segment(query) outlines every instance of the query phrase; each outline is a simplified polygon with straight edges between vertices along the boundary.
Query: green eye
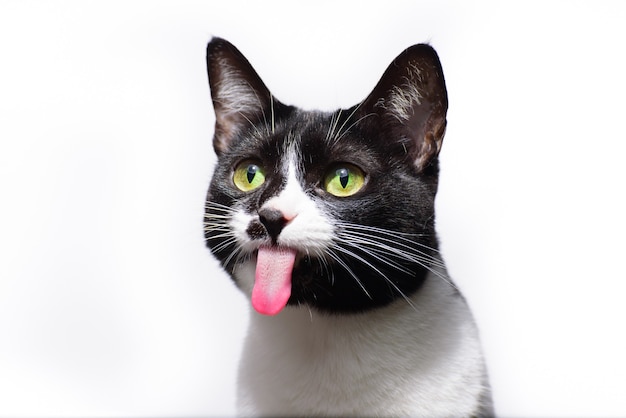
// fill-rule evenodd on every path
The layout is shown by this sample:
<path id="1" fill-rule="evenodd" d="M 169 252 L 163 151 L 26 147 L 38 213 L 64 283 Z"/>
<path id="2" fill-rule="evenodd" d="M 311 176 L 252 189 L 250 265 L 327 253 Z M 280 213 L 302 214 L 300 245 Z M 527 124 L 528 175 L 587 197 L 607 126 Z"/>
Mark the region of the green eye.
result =
<path id="1" fill-rule="evenodd" d="M 233 177 L 233 181 L 236 187 L 242 191 L 250 191 L 255 189 L 262 185 L 265 181 L 265 175 L 263 169 L 258 165 L 249 161 L 244 161 L 236 167 Z"/>
<path id="2" fill-rule="evenodd" d="M 342 197 L 346 197 L 354 194 L 362 188 L 364 184 L 365 176 L 363 172 L 357 167 L 350 164 L 342 164 L 331 169 L 325 177 L 324 184 L 325 190 L 335 196 Z"/>

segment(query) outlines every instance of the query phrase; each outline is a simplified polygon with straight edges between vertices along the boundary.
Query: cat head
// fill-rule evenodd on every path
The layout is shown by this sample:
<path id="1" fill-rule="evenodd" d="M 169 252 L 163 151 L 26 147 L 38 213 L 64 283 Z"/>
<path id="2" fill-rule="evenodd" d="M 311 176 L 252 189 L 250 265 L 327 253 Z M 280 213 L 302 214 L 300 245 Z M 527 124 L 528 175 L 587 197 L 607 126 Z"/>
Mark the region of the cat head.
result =
<path id="1" fill-rule="evenodd" d="M 240 288 L 249 295 L 256 310 L 265 314 L 277 314 L 287 305 L 304 305 L 327 312 L 358 312 L 382 306 L 417 291 L 429 271 L 438 267 L 434 226 L 434 200 L 437 188 L 438 166 L 437 160 L 446 127 L 447 95 L 439 58 L 430 46 L 421 44 L 406 49 L 392 62 L 367 98 L 353 107 L 332 112 L 305 111 L 282 103 L 274 97 L 247 60 L 233 45 L 222 39 L 214 38 L 207 47 L 208 74 L 216 120 L 213 144 L 218 160 L 208 193 L 205 218 L 205 235 L 208 246 Z"/>

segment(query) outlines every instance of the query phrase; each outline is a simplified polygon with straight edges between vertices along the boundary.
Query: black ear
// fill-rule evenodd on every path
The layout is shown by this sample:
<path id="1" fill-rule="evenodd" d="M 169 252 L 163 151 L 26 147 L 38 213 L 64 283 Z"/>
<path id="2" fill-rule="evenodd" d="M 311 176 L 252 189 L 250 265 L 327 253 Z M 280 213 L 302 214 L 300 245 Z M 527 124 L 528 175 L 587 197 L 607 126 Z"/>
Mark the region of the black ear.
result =
<path id="1" fill-rule="evenodd" d="M 274 100 L 271 94 L 249 62 L 232 44 L 223 39 L 213 38 L 207 46 L 207 66 L 212 99 L 216 117 L 216 122 L 214 138 L 214 148 L 217 156 L 226 150 L 231 140 L 242 130 L 262 121 L 269 123 L 266 115 L 270 117 L 273 109 Z"/>
<path id="2" fill-rule="evenodd" d="M 403 51 L 389 66 L 372 92 L 360 106 L 362 115 L 378 114 L 381 128 L 387 137 L 402 143 L 420 171 L 427 167 L 440 151 L 446 127 L 447 95 L 443 73 L 439 59 L 434 49 L 428 45 L 418 44 Z"/>

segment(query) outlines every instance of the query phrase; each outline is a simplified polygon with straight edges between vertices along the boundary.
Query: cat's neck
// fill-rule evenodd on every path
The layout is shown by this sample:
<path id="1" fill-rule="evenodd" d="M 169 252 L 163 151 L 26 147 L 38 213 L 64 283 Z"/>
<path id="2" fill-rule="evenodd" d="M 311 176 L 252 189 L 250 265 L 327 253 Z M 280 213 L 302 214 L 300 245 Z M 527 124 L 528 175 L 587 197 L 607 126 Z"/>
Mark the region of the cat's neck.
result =
<path id="1" fill-rule="evenodd" d="M 448 399 L 440 404 L 430 402 L 423 415 L 463 415 L 471 410 L 473 400 L 482 389 L 483 372 L 480 361 L 468 362 L 468 358 L 480 359 L 481 355 L 477 333 L 470 313 L 463 298 L 451 285 L 432 273 L 421 289 L 407 301 L 400 299 L 388 306 L 360 314 L 344 315 L 321 314 L 303 307 L 289 307 L 275 317 L 265 317 L 252 311 L 250 331 L 244 350 L 242 368 L 247 372 L 239 378 L 242 392 L 254 397 L 253 404 L 266 406 L 266 413 L 299 412 L 307 414 L 374 414 L 378 411 L 388 413 L 401 414 L 411 411 L 425 399 Z M 288 405 L 293 402 L 296 406 L 308 405 L 309 409 L 288 411 L 276 409 L 277 405 Z M 340 411 L 332 409 L 333 399 L 345 409 Z M 239 399 L 245 413 L 246 399 Z M 410 393 L 404 393 L 400 387 L 409 388 Z M 350 383 L 340 381 L 349 377 Z"/>

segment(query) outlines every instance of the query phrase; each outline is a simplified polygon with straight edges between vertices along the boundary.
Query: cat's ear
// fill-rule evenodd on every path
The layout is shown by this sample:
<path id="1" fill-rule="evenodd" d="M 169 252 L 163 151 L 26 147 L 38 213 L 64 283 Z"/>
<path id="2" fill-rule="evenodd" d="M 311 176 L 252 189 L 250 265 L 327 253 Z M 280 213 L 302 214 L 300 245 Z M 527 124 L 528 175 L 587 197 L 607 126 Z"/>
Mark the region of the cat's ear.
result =
<path id="1" fill-rule="evenodd" d="M 232 139 L 236 136 L 238 132 L 264 119 L 266 114 L 269 115 L 274 100 L 270 92 L 246 58 L 229 42 L 220 38 L 212 38 L 207 47 L 207 66 L 212 99 L 216 117 L 216 123 L 213 143 L 216 154 L 219 155 L 227 149 Z"/>
<path id="2" fill-rule="evenodd" d="M 418 44 L 403 51 L 389 66 L 372 92 L 361 105 L 361 111 L 365 114 L 377 114 L 385 135 L 396 140 L 400 140 L 420 171 L 427 167 L 440 151 L 446 127 L 447 95 L 443 73 L 439 59 L 434 49 L 428 45 Z"/>

